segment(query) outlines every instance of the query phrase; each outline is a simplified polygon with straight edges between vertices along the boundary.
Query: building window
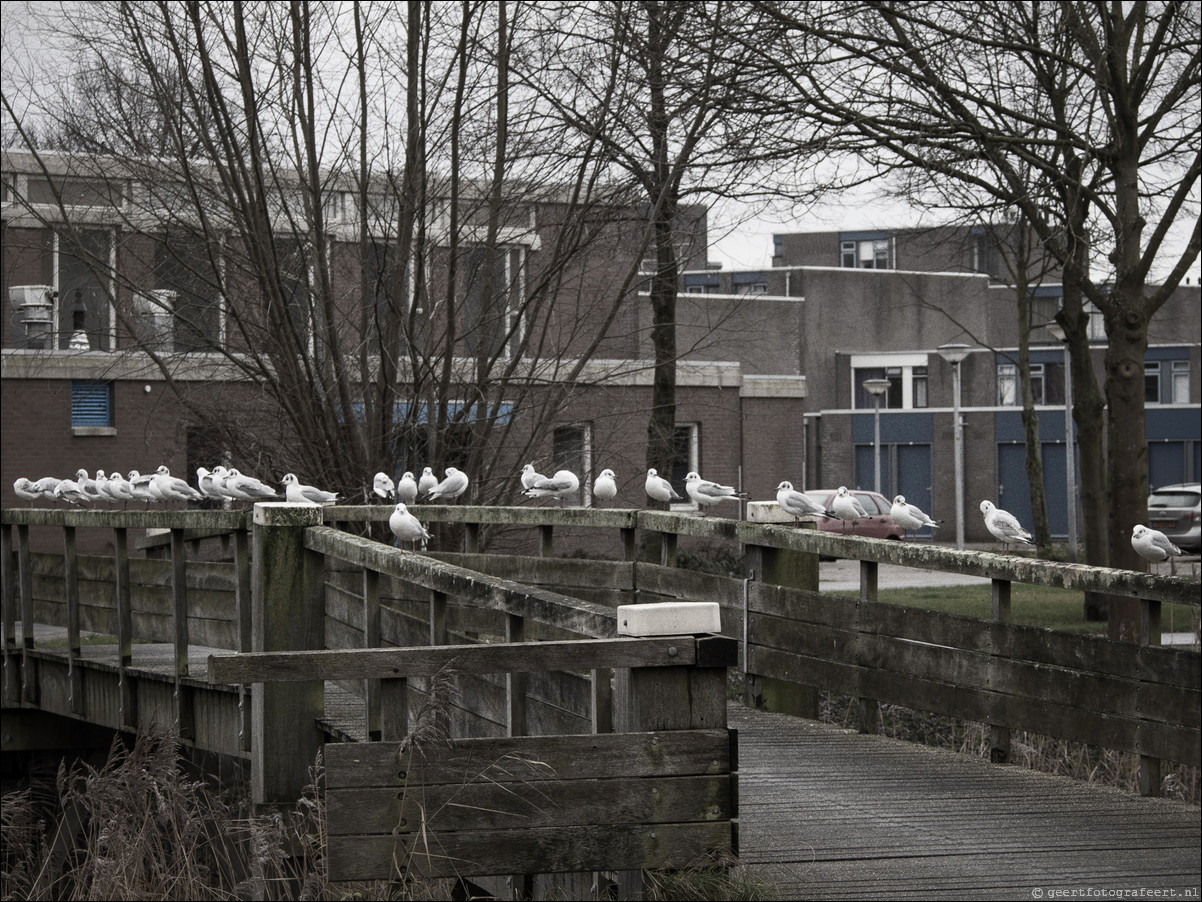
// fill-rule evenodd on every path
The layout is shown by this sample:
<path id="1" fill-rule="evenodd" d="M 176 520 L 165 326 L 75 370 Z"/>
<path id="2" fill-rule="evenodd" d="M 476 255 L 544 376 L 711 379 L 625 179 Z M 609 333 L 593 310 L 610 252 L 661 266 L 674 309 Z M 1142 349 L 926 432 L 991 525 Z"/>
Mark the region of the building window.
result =
<path id="1" fill-rule="evenodd" d="M 195 352 L 216 350 L 220 343 L 221 317 L 219 263 L 213 252 L 213 244 L 194 234 L 169 232 L 154 237 L 154 289 L 135 294 L 135 315 L 140 341 L 162 351 Z"/>
<path id="2" fill-rule="evenodd" d="M 71 385 L 71 423 L 73 431 L 111 428 L 113 424 L 112 382 L 73 381 Z"/>
<path id="3" fill-rule="evenodd" d="M 56 176 L 52 178 L 29 176 L 27 184 L 28 203 L 42 205 L 61 205 L 67 207 L 95 207 L 111 209 L 120 209 L 124 208 L 127 191 L 126 183 L 121 180 Z"/>
<path id="4" fill-rule="evenodd" d="M 871 379 L 887 379 L 891 387 L 881 396 L 880 409 L 915 409 L 928 407 L 928 369 L 926 363 L 926 355 L 906 355 L 890 359 L 884 355 L 878 356 L 865 355 L 853 359 L 853 410 L 873 410 L 876 406 L 876 399 L 864 386 L 864 382 Z"/>
<path id="5" fill-rule="evenodd" d="M 997 372 L 997 387 L 998 391 L 997 402 L 999 406 L 1017 406 L 1019 402 L 1019 396 L 1017 366 L 1013 364 L 999 364 Z"/>
<path id="6" fill-rule="evenodd" d="M 521 341 L 521 313 L 524 290 L 524 249 L 520 247 L 493 247 L 492 289 L 489 298 L 484 297 L 489 278 L 486 247 L 468 248 L 466 256 L 467 285 L 464 297 L 464 332 L 465 352 L 472 356 L 483 355 L 493 358 L 509 358 L 517 355 Z"/>
<path id="7" fill-rule="evenodd" d="M 1161 366 L 1159 361 L 1149 361 L 1145 363 L 1145 402 L 1152 404 L 1160 404 L 1160 386 Z"/>
<path id="8" fill-rule="evenodd" d="M 844 237 L 840 243 L 840 267 L 847 268 L 888 269 L 892 267 L 889 257 L 889 238 L 883 234 L 868 236 Z"/>
<path id="9" fill-rule="evenodd" d="M 1105 324 L 1104 317 L 1100 310 L 1091 302 L 1085 303 L 1085 311 L 1088 317 L 1087 336 L 1090 341 L 1104 341 L 1106 337 Z"/>
<path id="10" fill-rule="evenodd" d="M 113 350 L 111 302 L 112 236 L 108 230 L 78 230 L 70 239 L 56 233 L 54 243 L 54 282 L 58 295 L 57 335 L 59 349 L 78 349 L 83 338 L 87 340 L 87 350 Z"/>
<path id="11" fill-rule="evenodd" d="M 1037 406 L 1064 405 L 1063 364 L 1056 362 L 1034 362 L 1029 365 L 1033 404 Z M 1010 362 L 997 365 L 998 406 L 1021 406 L 1022 398 L 1018 367 Z"/>
<path id="12" fill-rule="evenodd" d="M 591 506 L 592 495 L 588 490 L 589 478 L 592 466 L 591 423 L 581 423 L 555 427 L 553 431 L 553 472 L 563 469 L 573 472 L 580 480 L 580 487 L 574 495 L 565 497 L 563 501 L 565 506 Z"/>
<path id="13" fill-rule="evenodd" d="M 1171 404 L 1190 404 L 1190 369 L 1188 360 L 1176 360 L 1171 362 L 1172 393 Z"/>

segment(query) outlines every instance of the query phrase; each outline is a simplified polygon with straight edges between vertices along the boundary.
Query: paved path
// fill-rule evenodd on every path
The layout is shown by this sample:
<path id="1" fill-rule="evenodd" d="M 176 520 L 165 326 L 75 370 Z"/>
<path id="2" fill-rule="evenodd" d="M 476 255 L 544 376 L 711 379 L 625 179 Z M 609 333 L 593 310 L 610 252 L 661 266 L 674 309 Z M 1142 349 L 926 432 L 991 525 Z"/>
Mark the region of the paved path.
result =
<path id="1" fill-rule="evenodd" d="M 1197 898 L 1202 876 L 1202 824 L 1197 806 L 1131 794 L 970 757 L 782 715 L 750 710 L 737 704 L 730 707 L 730 724 L 739 730 L 739 802 L 741 859 L 753 876 L 773 885 L 779 899 L 1047 899 L 1056 891 L 1071 891 L 1079 898 L 1151 897 L 1155 890 L 1174 890 L 1177 898 Z"/>

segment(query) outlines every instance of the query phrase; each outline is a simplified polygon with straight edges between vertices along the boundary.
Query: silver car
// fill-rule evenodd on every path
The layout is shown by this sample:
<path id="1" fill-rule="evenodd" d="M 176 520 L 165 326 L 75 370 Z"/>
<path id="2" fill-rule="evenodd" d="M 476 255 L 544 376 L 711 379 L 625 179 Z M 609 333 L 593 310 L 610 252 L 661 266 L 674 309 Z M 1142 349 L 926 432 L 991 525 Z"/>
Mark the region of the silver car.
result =
<path id="1" fill-rule="evenodd" d="M 1196 482 L 1163 486 L 1152 491 L 1148 498 L 1148 523 L 1150 527 L 1164 533 L 1169 540 L 1185 551 L 1197 553 L 1202 549 L 1202 531 L 1199 524 L 1202 519 L 1202 484 Z"/>

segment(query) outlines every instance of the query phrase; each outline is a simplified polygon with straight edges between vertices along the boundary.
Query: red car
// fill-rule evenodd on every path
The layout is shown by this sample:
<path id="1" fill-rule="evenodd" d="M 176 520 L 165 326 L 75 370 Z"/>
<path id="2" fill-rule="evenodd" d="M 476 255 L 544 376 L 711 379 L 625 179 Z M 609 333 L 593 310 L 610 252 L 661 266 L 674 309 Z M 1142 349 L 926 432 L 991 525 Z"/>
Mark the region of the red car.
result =
<path id="1" fill-rule="evenodd" d="M 866 537 L 900 540 L 905 539 L 905 530 L 895 522 L 889 514 L 893 504 L 883 496 L 873 491 L 854 490 L 850 492 L 861 504 L 869 516 L 852 523 L 833 518 L 817 518 L 818 528 L 823 531 Z M 828 509 L 838 492 L 833 489 L 807 490 L 806 494 Z"/>

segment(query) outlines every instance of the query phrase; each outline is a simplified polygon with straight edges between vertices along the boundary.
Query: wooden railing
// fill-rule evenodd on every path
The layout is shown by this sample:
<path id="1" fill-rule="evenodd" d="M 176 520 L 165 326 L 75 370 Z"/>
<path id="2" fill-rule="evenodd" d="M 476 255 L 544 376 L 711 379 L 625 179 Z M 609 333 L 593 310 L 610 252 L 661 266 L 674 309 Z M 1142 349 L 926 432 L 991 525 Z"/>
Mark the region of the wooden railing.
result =
<path id="1" fill-rule="evenodd" d="M 807 714 L 817 687 L 861 698 L 864 729 L 872 729 L 876 703 L 898 704 L 990 724 L 995 760 L 1007 759 L 1009 731 L 1020 729 L 1137 753 L 1144 761 L 1144 792 L 1155 793 L 1159 759 L 1199 765 L 1200 668 L 1197 652 L 1155 646 L 1162 602 L 1199 606 L 1197 581 L 924 544 L 870 540 L 784 526 L 649 511 L 445 506 L 415 508 L 422 521 L 456 539 L 433 544 L 427 556 L 401 552 L 316 522 L 381 525 L 389 513 L 383 506 L 310 509 L 274 572 L 285 573 L 277 613 L 265 606 L 261 636 L 252 642 L 248 600 L 264 556 L 256 550 L 251 581 L 245 514 L 222 512 L 143 513 L 9 510 L 4 512 L 5 702 L 30 688 L 18 674 L 33 649 L 33 621 L 66 626 L 71 655 L 77 656 L 80 629 L 113 633 L 127 649 L 131 637 L 171 642 L 179 672 L 196 637 L 219 648 L 272 650 L 271 629 L 281 629 L 280 650 L 417 645 L 609 636 L 616 604 L 679 598 L 719 602 L 724 634 L 741 642 L 740 660 L 753 702 Z M 604 729 L 607 674 L 567 673 L 555 679 L 515 673 L 500 679 L 471 674 L 461 677 L 476 703 L 453 714 L 464 736 L 510 731 Z M 1052 632 L 1009 622 L 1011 584 L 1028 583 L 1140 599 L 1144 630 L 1130 642 Z M 985 577 L 992 581 L 993 613 L 989 619 L 960 618 L 877 603 L 876 574 L 880 563 Z M 112 564 L 73 555 L 73 529 L 96 526 L 113 533 L 147 525 L 171 530 L 171 562 L 129 561 L 126 538 L 118 538 Z M 861 587 L 858 599 L 818 593 L 818 556 L 861 560 Z M 675 568 L 679 551 L 740 548 L 746 563 L 734 579 Z M 185 560 L 189 535 L 223 526 L 230 528 L 234 562 L 212 565 Z M 344 683 L 367 697 L 364 737 L 382 735 L 384 692 L 375 681 Z M 64 554 L 44 556 L 28 552 L 30 525 L 60 528 Z M 319 692 L 303 711 L 330 721 Z M 307 596 L 315 613 L 298 623 L 296 600 Z M 408 703 L 420 703 L 424 690 L 418 681 L 408 687 Z M 584 549 L 604 560 L 553 556 Z M 14 622 L 27 623 L 17 648 Z M 658 563 L 639 560 L 654 546 Z M 501 543 L 507 554 L 485 553 Z"/>

